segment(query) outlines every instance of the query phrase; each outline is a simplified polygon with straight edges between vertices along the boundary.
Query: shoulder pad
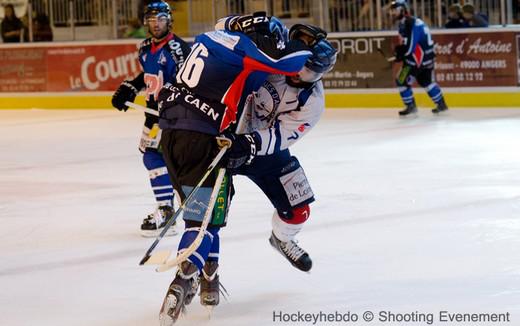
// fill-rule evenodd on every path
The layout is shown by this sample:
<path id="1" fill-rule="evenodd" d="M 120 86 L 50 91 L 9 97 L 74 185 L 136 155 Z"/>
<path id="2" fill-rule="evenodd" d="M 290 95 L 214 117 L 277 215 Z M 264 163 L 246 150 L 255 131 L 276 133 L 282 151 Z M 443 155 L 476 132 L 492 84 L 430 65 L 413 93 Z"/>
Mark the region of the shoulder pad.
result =
<path id="1" fill-rule="evenodd" d="M 144 40 L 139 44 L 138 51 L 140 52 L 145 51 L 151 46 L 152 42 L 152 38 L 148 38 Z"/>

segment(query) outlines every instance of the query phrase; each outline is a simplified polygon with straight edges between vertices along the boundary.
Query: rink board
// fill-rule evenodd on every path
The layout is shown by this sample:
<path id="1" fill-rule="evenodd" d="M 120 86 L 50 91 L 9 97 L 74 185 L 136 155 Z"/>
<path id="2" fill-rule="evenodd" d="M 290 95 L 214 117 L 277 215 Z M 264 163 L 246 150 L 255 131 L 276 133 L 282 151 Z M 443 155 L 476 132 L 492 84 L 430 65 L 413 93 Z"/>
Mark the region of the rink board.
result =
<path id="1" fill-rule="evenodd" d="M 100 92 L 95 94 L 82 94 L 74 93 L 70 94 L 58 93 L 0 93 L 0 109 L 111 109 L 111 92 Z M 478 89 L 444 89 L 446 101 L 450 107 L 509 107 L 520 108 L 520 88 L 500 88 L 492 92 L 487 88 Z M 359 90 L 349 92 L 344 90 L 336 92 L 332 90 L 326 93 L 326 108 L 394 108 L 403 106 L 401 100 L 396 90 L 363 91 Z M 434 105 L 422 90 L 416 90 L 416 99 L 419 106 L 426 107 Z M 136 102 L 143 105 L 144 97 L 138 97 Z"/>

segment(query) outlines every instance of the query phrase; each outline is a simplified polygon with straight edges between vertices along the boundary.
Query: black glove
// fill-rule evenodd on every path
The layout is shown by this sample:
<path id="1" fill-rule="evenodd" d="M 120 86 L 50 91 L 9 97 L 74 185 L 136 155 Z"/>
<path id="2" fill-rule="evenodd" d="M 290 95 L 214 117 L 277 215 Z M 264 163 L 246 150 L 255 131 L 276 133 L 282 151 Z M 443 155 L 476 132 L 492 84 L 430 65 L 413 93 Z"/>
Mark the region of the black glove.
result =
<path id="1" fill-rule="evenodd" d="M 112 105 L 117 109 L 121 111 L 127 111 L 128 107 L 125 103 L 127 101 L 134 102 L 135 98 L 141 89 L 145 87 L 144 78 L 144 73 L 142 73 L 133 80 L 127 80 L 123 81 L 119 87 L 113 95 L 112 100 Z"/>
<path id="2" fill-rule="evenodd" d="M 243 33 L 249 35 L 257 33 L 264 35 L 270 35 L 269 27 L 269 23 L 270 19 L 265 12 L 261 11 L 260 12 L 256 12 L 251 15 L 246 15 L 237 17 L 232 24 L 232 29 Z"/>
<path id="3" fill-rule="evenodd" d="M 232 145 L 227 151 L 226 155 L 227 161 L 227 168 L 235 169 L 243 165 L 249 165 L 253 160 L 256 156 L 257 152 L 261 147 L 261 139 L 259 135 L 255 132 L 250 134 L 241 134 L 239 135 L 230 133 L 226 133 L 222 136 L 232 141 Z"/>
<path id="4" fill-rule="evenodd" d="M 394 53 L 396 60 L 394 61 L 399 62 L 404 60 L 407 48 L 407 46 L 403 44 L 402 44 L 395 46 Z"/>

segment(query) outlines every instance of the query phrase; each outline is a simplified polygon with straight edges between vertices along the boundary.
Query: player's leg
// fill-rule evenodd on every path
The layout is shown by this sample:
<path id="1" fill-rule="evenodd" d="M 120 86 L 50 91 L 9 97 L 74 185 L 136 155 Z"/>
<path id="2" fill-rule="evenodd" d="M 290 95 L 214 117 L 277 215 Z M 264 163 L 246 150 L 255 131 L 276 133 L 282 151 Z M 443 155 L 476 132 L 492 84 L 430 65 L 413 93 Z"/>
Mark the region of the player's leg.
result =
<path id="1" fill-rule="evenodd" d="M 312 266 L 312 261 L 308 253 L 299 246 L 295 239 L 310 216 L 310 209 L 309 204 L 314 201 L 313 193 L 303 169 L 298 160 L 290 155 L 290 151 L 286 150 L 274 155 L 257 157 L 250 168 L 246 172 L 248 177 L 261 188 L 276 209 L 272 218 L 272 234 L 270 240 L 271 245 L 297 268 L 303 271 L 309 271 Z"/>
<path id="2" fill-rule="evenodd" d="M 200 301 L 202 305 L 209 306 L 214 306 L 218 305 L 220 300 L 219 289 L 220 284 L 218 271 L 219 263 L 218 264 L 220 249 L 220 240 L 218 232 L 213 232 L 213 238 L 212 245 L 209 252 L 208 257 L 204 265 L 200 278 Z"/>
<path id="3" fill-rule="evenodd" d="M 146 114 L 146 120 L 145 120 L 139 146 L 139 150 L 143 153 L 143 163 L 148 172 L 151 187 L 155 197 L 157 204 L 155 211 L 147 216 L 143 221 L 141 227 L 141 235 L 148 237 L 154 237 L 159 234 L 166 223 L 173 215 L 173 199 L 174 193 L 172 184 L 169 177 L 166 165 L 161 152 L 159 144 L 162 132 L 159 128 L 156 117 Z M 175 228 L 171 227 L 168 231 L 167 235 L 171 235 L 175 234 Z"/>
<path id="4" fill-rule="evenodd" d="M 419 71 L 417 75 L 417 82 L 423 87 L 424 87 L 428 95 L 431 99 L 437 106 L 431 111 L 434 113 L 439 113 L 448 110 L 448 108 L 446 104 L 441 90 L 439 85 L 435 81 L 434 76 L 433 69 L 429 68 L 424 68 Z"/>
<path id="5" fill-rule="evenodd" d="M 209 258 L 211 252 L 213 258 L 218 258 L 218 230 L 226 224 L 228 207 L 232 193 L 232 177 L 226 176 L 219 192 L 212 214 L 212 219 L 199 246 L 182 265 L 169 288 L 161 310 L 161 317 L 175 321 L 185 305 L 189 304 L 196 292 L 201 272 Z M 201 179 L 204 173 L 218 151 L 215 138 L 209 135 L 181 130 L 165 130 L 163 133 L 162 146 L 166 163 L 175 187 L 183 200 Z M 182 252 L 192 244 L 199 233 L 203 218 L 207 208 L 212 190 L 216 182 L 216 170 L 203 184 L 192 201 L 188 203 L 183 216 L 185 223 L 185 228 L 178 246 L 178 253 Z"/>
<path id="6" fill-rule="evenodd" d="M 414 81 L 413 72 L 414 68 L 407 65 L 403 65 L 398 74 L 396 80 L 396 84 L 398 88 L 401 98 L 405 106 L 404 110 L 398 112 L 400 116 L 405 116 L 417 112 L 417 108 L 412 89 L 413 79 Z"/>
<path id="7" fill-rule="evenodd" d="M 157 204 L 157 209 L 143 220 L 141 227 L 142 236 L 153 237 L 157 236 L 167 222 L 174 214 L 173 206 L 174 190 L 169 177 L 166 165 L 162 156 L 162 154 L 155 149 L 147 148 L 143 154 L 143 162 L 149 173 L 150 184 L 154 194 Z M 175 228 L 170 228 L 168 235 L 173 234 Z"/>

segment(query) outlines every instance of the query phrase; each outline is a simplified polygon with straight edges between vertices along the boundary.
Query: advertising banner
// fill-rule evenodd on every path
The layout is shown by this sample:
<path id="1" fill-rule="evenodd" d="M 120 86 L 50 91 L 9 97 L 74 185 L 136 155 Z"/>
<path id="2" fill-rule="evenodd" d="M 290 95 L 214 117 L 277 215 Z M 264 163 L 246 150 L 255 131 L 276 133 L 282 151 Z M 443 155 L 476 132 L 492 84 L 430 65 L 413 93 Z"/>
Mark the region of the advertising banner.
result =
<path id="1" fill-rule="evenodd" d="M 32 47 L 8 48 L 0 48 L 0 92 L 38 92 L 45 91 L 49 92 L 94 91 L 112 91 L 116 89 L 122 80 L 136 76 L 141 70 L 137 57 L 137 49 L 135 44 L 105 44 L 99 45 Z"/>
<path id="2" fill-rule="evenodd" d="M 123 79 L 135 77 L 141 70 L 138 60 L 136 43 L 104 42 L 102 43 L 54 44 L 46 46 L 37 45 L 0 47 L 0 92 L 73 92 L 114 91 Z M 464 29 L 455 33 L 447 31 L 437 31 L 433 34 L 436 56 L 435 78 L 442 87 L 516 87 L 520 85 L 520 32 L 515 30 L 489 30 L 471 31 Z M 324 88 L 341 90 L 380 89 L 390 89 L 395 87 L 394 79 L 402 63 L 389 63 L 386 58 L 391 57 L 398 36 L 393 32 L 369 32 L 365 33 L 333 33 L 329 35 L 330 42 L 338 49 L 338 59 L 334 70 L 324 76 Z"/>
<path id="3" fill-rule="evenodd" d="M 482 33 L 475 33 L 463 32 L 455 34 L 438 32 L 433 35 L 436 56 L 435 63 L 435 79 L 443 87 L 511 87 L 520 85 L 520 33 L 511 31 L 487 31 Z M 344 36 L 331 34 L 331 43 L 338 49 L 338 59 L 334 70 L 324 77 L 324 87 L 335 89 L 348 89 L 395 88 L 394 79 L 402 63 L 389 63 L 386 58 L 392 56 L 394 46 L 398 41 L 396 35 L 366 36 L 352 34 Z"/>

